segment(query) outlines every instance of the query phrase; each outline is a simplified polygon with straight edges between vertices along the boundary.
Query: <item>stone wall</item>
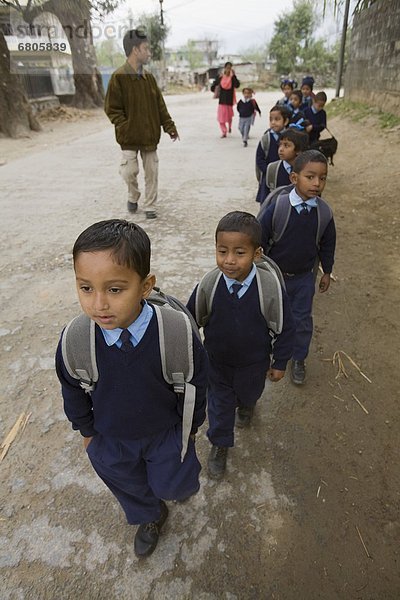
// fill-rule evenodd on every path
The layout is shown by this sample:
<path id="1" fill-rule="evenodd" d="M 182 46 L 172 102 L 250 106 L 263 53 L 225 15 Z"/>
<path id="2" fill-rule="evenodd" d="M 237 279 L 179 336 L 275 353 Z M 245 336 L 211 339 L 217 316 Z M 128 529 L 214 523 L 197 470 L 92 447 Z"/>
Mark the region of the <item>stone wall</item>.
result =
<path id="1" fill-rule="evenodd" d="M 373 105 L 383 110 L 400 116 L 400 0 L 378 0 L 372 6 L 354 16 L 349 60 L 346 71 L 345 82 L 345 98 L 349 100 Z"/>

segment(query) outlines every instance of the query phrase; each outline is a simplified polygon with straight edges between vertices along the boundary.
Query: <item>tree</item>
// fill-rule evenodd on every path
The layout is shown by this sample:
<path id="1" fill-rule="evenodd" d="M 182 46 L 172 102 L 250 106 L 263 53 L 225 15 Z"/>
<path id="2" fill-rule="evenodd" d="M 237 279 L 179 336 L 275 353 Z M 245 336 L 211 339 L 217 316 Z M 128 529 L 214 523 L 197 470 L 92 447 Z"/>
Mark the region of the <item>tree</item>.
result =
<path id="1" fill-rule="evenodd" d="M 143 13 L 137 18 L 138 27 L 141 27 L 146 30 L 150 45 L 151 53 L 153 61 L 161 61 L 163 57 L 163 46 L 168 36 L 170 28 L 165 23 L 161 23 L 160 17 L 158 13 L 149 14 Z"/>
<path id="2" fill-rule="evenodd" d="M 97 60 L 99 66 L 105 66 L 115 68 L 123 64 L 126 59 L 125 55 L 120 49 L 116 43 L 114 39 L 108 39 L 104 40 L 96 46 L 96 50 Z"/>
<path id="3" fill-rule="evenodd" d="M 40 124 L 34 116 L 30 105 L 26 97 L 25 91 L 20 76 L 10 73 L 10 54 L 2 31 L 0 29 L 0 79 L 1 83 L 0 88 L 0 131 L 4 136 L 15 138 L 28 135 L 31 130 L 38 131 L 41 129 Z"/>

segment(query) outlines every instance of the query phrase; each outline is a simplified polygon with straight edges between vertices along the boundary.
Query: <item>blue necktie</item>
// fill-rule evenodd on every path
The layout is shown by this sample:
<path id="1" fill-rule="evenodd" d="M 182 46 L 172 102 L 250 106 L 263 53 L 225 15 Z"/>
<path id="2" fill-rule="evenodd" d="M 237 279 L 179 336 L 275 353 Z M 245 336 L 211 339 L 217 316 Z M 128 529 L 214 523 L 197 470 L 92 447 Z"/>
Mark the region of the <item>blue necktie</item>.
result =
<path id="1" fill-rule="evenodd" d="M 239 300 L 238 292 L 241 290 L 242 286 L 242 284 L 235 283 L 231 285 L 232 289 L 232 296 L 237 300 Z"/>
<path id="2" fill-rule="evenodd" d="M 131 335 L 128 329 L 123 329 L 119 339 L 121 340 L 122 344 L 120 349 L 125 352 L 131 352 L 134 348 L 132 342 L 131 344 L 130 337 Z"/>
<path id="3" fill-rule="evenodd" d="M 300 213 L 302 215 L 308 215 L 309 213 L 308 209 L 307 204 L 306 202 L 302 202 L 300 206 L 302 207 Z"/>

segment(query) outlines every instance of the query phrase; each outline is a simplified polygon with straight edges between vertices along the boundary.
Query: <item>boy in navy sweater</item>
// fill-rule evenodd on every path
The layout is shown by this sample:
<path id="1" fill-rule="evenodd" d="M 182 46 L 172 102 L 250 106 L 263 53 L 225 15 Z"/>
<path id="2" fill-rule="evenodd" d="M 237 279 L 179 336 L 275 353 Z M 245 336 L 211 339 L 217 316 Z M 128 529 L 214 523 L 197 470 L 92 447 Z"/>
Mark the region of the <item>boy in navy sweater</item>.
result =
<path id="1" fill-rule="evenodd" d="M 318 141 L 321 133 L 327 127 L 327 117 L 324 108 L 327 101 L 327 97 L 325 92 L 322 91 L 317 93 L 313 99 L 311 107 L 305 109 L 304 113 L 305 119 L 309 122 L 306 126 L 306 130 L 309 136 L 310 145 Z"/>
<path id="2" fill-rule="evenodd" d="M 318 213 L 317 206 L 323 202 L 319 197 L 325 186 L 327 175 L 327 159 L 323 154 L 315 150 L 306 150 L 295 159 L 291 180 L 295 187 L 289 194 L 288 199 L 290 203 L 288 222 L 279 240 L 271 245 L 274 233 L 273 219 L 276 202 L 272 202 L 264 212 L 259 215 L 262 228 L 262 244 L 264 249 L 270 248 L 268 254 L 278 265 L 283 273 L 296 327 L 296 336 L 291 367 L 292 381 L 297 384 L 303 384 L 305 380 L 305 360 L 307 356 L 313 332 L 312 305 L 315 288 L 315 283 L 313 270 L 318 259 L 321 263 L 323 272 L 319 285 L 319 292 L 326 292 L 330 284 L 330 274 L 333 268 L 336 239 L 335 223 L 331 214 L 325 229 L 317 243 Z"/>
<path id="3" fill-rule="evenodd" d="M 228 448 L 234 445 L 235 412 L 237 407 L 237 427 L 249 426 L 255 404 L 263 392 L 266 376 L 275 383 L 284 377 L 286 365 L 292 354 L 294 326 L 286 293 L 282 289 L 283 323 L 281 334 L 271 337 L 271 331 L 261 311 L 255 262 L 261 257 L 261 227 L 254 216 L 246 212 L 234 211 L 222 218 L 216 229 L 216 262 L 221 272 L 215 291 L 209 319 L 204 328 L 205 345 L 209 358 L 208 416 L 209 426 L 207 434 L 212 446 L 208 461 L 208 470 L 211 477 L 220 479 L 225 472 Z M 195 317 L 197 285 L 188 302 L 188 308 Z"/>
<path id="4" fill-rule="evenodd" d="M 258 112 L 261 118 L 261 112 L 256 100 L 252 98 L 254 91 L 250 88 L 243 88 L 242 92 L 243 94 L 243 100 L 239 100 L 237 104 L 237 109 L 240 116 L 238 129 L 241 133 L 244 147 L 247 148 L 250 128 L 253 123 L 256 111 Z"/>
<path id="5" fill-rule="evenodd" d="M 270 111 L 269 119 L 270 121 L 270 127 L 263 135 L 258 145 L 256 152 L 256 173 L 259 183 L 259 187 L 256 198 L 256 201 L 261 203 L 265 197 L 264 193 L 266 169 L 269 163 L 278 160 L 278 151 L 280 134 L 288 125 L 291 114 L 288 108 L 284 106 L 276 105 Z"/>
<path id="6" fill-rule="evenodd" d="M 134 541 L 134 550 L 138 557 L 148 556 L 156 548 L 160 530 L 169 513 L 164 500 L 184 500 L 198 491 L 200 466 L 194 447 L 194 435 L 205 418 L 206 356 L 200 342 L 193 335 L 194 357 L 194 375 L 191 382 L 196 388 L 195 409 L 187 453 L 181 463 L 182 400 L 165 381 L 162 372 L 157 318 L 152 307 L 146 301 L 155 283 L 155 277 L 150 272 L 150 241 L 143 229 L 131 222 L 115 219 L 94 224 L 79 235 L 72 250 L 78 295 L 83 310 L 95 323 L 96 358 L 99 374 L 97 385 L 90 395 L 84 392 L 78 381 L 70 376 L 63 361 L 60 341 L 56 356 L 56 369 L 62 388 L 65 412 L 74 430 L 80 430 L 84 445 L 94 469 L 120 503 L 130 524 L 139 524 Z"/>

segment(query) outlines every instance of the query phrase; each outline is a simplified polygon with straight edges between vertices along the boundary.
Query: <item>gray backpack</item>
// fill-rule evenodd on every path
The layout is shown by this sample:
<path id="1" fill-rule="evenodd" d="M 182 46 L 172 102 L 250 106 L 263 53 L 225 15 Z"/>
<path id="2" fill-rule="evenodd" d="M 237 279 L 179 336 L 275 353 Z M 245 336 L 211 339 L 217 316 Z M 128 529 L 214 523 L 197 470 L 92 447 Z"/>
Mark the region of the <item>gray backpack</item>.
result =
<path id="1" fill-rule="evenodd" d="M 261 261 L 256 263 L 256 278 L 261 312 L 267 323 L 269 329 L 276 335 L 280 334 L 282 330 L 283 322 L 282 288 L 286 289 L 281 271 L 273 260 L 263 255 Z M 199 327 L 206 327 L 212 310 L 213 301 L 218 284 L 223 273 L 217 267 L 204 275 L 197 288 L 195 300 L 195 309 L 196 321 Z"/>
<path id="2" fill-rule="evenodd" d="M 260 141 L 263 150 L 266 157 L 268 156 L 269 149 L 270 145 L 270 129 L 268 129 L 263 135 Z M 257 164 L 256 163 L 255 168 L 257 181 L 260 182 L 262 175 L 262 173 Z"/>
<path id="3" fill-rule="evenodd" d="M 277 187 L 278 172 L 281 164 L 284 161 L 279 160 L 268 164 L 266 172 L 266 184 L 268 188 L 272 191 L 276 189 Z"/>
<path id="4" fill-rule="evenodd" d="M 163 377 L 167 383 L 173 386 L 174 392 L 178 395 L 184 395 L 182 422 L 182 441 L 181 462 L 184 459 L 192 426 L 195 402 L 196 389 L 194 385 L 190 383 L 194 373 L 193 344 L 192 332 L 200 339 L 200 335 L 193 318 L 183 304 L 177 299 L 162 293 L 158 288 L 154 288 L 147 300 L 154 310 L 157 319 L 159 332 L 159 344 Z M 64 330 L 62 337 L 62 356 L 66 369 L 70 376 L 79 381 L 81 387 L 87 393 L 91 393 L 95 388 L 99 375 L 97 367 L 95 340 L 95 322 L 86 315 L 81 314 L 70 321 Z"/>

